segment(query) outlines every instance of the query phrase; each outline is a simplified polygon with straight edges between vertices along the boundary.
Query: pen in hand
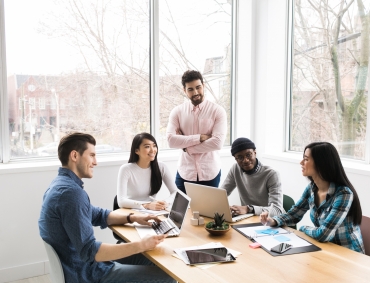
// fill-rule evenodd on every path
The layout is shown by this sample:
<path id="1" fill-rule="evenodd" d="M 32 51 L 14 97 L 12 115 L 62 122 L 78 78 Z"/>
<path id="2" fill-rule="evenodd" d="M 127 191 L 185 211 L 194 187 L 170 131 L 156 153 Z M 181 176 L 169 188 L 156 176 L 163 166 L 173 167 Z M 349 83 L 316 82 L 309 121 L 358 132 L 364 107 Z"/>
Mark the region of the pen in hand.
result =
<path id="1" fill-rule="evenodd" d="M 149 197 L 153 202 L 157 202 L 157 204 L 162 205 L 164 206 L 159 209 L 160 210 L 165 210 L 167 206 L 167 203 L 164 201 L 160 201 L 156 199 L 152 196 L 149 196 Z"/>

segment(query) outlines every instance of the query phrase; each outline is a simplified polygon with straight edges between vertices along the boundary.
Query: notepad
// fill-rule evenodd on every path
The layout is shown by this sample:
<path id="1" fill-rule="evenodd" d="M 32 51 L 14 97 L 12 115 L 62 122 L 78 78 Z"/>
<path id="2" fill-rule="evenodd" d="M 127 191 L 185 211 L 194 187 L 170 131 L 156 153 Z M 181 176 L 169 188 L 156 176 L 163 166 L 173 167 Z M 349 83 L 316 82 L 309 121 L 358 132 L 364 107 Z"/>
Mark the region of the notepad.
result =
<path id="1" fill-rule="evenodd" d="M 270 229 L 256 230 L 255 231 L 256 233 L 260 235 L 262 234 L 265 235 L 274 235 L 279 233 L 280 232 L 275 229 L 268 228 Z"/>
<path id="2" fill-rule="evenodd" d="M 283 234 L 287 234 L 290 232 L 280 227 L 273 228 L 275 227 L 257 226 L 253 226 L 255 227 L 248 227 L 238 228 L 240 231 L 241 232 L 250 238 L 256 238 L 260 237 L 269 236 L 274 235 L 272 236 Z"/>
<path id="3" fill-rule="evenodd" d="M 280 242 L 286 242 L 291 240 L 291 239 L 285 236 L 281 235 L 282 236 L 276 236 L 275 239 L 276 240 Z"/>

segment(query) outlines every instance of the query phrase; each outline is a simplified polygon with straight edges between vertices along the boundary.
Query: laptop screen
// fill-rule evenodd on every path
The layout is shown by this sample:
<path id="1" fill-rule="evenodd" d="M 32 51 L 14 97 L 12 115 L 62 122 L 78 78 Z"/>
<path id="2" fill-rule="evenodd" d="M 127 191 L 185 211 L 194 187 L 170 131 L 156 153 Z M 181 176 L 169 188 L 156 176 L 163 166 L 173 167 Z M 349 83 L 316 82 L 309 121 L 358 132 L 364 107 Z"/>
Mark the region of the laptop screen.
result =
<path id="1" fill-rule="evenodd" d="M 169 217 L 180 230 L 183 222 L 189 202 L 189 200 L 179 193 L 176 193 L 171 210 Z"/>

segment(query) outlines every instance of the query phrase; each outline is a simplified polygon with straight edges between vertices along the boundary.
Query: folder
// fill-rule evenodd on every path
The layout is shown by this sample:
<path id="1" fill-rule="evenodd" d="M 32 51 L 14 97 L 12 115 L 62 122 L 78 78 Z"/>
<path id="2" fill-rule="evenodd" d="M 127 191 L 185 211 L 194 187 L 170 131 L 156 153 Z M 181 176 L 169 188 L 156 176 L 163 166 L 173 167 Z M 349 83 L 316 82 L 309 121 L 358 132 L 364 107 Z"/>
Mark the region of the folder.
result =
<path id="1" fill-rule="evenodd" d="M 231 225 L 233 229 L 234 229 L 253 242 L 261 242 L 261 248 L 273 256 L 281 256 L 302 253 L 318 251 L 322 249 L 306 240 L 291 232 L 282 228 L 279 228 L 277 233 L 272 233 L 268 232 L 269 229 L 273 230 L 269 226 L 265 227 L 260 223 L 250 223 L 252 224 L 247 224 Z M 288 240 L 287 243 L 290 243 L 290 239 L 295 240 L 300 243 L 301 246 L 297 247 L 293 247 L 282 254 L 274 252 L 270 250 L 269 245 L 275 241 L 279 241 L 284 240 L 284 236 Z M 256 229 L 254 235 L 250 233 L 252 229 Z"/>

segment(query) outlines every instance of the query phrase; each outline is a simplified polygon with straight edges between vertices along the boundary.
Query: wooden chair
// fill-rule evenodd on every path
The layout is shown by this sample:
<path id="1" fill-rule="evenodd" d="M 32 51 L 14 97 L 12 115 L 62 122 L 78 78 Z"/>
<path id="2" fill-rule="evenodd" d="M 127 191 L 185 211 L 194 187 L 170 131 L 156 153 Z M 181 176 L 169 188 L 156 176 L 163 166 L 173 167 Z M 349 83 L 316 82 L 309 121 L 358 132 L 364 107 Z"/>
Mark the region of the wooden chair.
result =
<path id="1" fill-rule="evenodd" d="M 51 280 L 54 283 L 65 283 L 65 281 L 63 269 L 58 255 L 52 246 L 47 243 L 44 241 L 45 248 L 48 256 L 50 266 L 50 270 Z"/>
<path id="2" fill-rule="evenodd" d="M 370 256 L 370 217 L 364 216 L 362 216 L 362 219 L 360 227 L 364 245 L 365 249 L 365 254 L 369 256 Z"/>

